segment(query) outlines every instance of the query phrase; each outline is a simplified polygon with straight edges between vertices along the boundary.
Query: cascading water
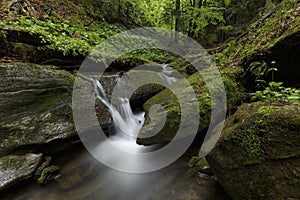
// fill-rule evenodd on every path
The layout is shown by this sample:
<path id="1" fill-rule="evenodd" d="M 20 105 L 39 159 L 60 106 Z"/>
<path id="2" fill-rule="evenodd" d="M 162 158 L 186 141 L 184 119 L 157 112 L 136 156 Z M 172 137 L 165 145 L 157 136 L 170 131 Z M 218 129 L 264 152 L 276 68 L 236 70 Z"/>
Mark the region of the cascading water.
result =
<path id="1" fill-rule="evenodd" d="M 116 147 L 128 152 L 137 152 L 143 149 L 143 147 L 138 146 L 135 141 L 138 133 L 143 125 L 144 121 L 144 112 L 135 114 L 132 111 L 130 104 L 129 99 L 119 97 L 118 99 L 119 105 L 115 106 L 110 103 L 107 98 L 103 87 L 99 81 L 95 79 L 93 79 L 94 88 L 96 93 L 96 98 L 103 102 L 108 108 L 113 120 L 113 127 L 109 137 L 109 141 Z M 108 141 L 103 141 L 98 147 L 99 149 L 106 148 Z"/>
<path id="2" fill-rule="evenodd" d="M 118 99 L 120 103 L 120 104 L 115 107 L 109 102 L 107 98 L 104 90 L 102 85 L 101 84 L 98 80 L 94 79 L 93 82 L 96 94 L 96 98 L 100 100 L 108 107 L 110 112 L 113 119 L 113 122 L 114 128 L 123 133 L 134 138 L 136 137 L 144 122 L 144 112 L 138 114 L 134 114 L 131 109 L 129 99 L 119 97 Z"/>
<path id="3" fill-rule="evenodd" d="M 100 100 L 103 104 L 107 106 L 112 117 L 113 121 L 113 131 L 110 133 L 109 140 L 112 144 L 121 150 L 134 153 L 147 151 L 151 148 L 147 147 L 144 147 L 136 144 L 136 139 L 138 134 L 144 123 L 144 112 L 138 113 L 133 113 L 131 108 L 130 103 L 128 98 L 121 97 L 117 97 L 118 105 L 114 106 L 109 102 L 102 85 L 97 79 L 93 79 L 93 83 L 96 94 L 96 98 Z M 176 77 L 172 77 L 171 72 L 165 63 L 162 67 L 162 71 L 158 73 L 158 76 L 164 81 L 166 85 L 170 85 L 178 80 Z M 99 145 L 99 149 L 104 148 L 106 140 Z"/>

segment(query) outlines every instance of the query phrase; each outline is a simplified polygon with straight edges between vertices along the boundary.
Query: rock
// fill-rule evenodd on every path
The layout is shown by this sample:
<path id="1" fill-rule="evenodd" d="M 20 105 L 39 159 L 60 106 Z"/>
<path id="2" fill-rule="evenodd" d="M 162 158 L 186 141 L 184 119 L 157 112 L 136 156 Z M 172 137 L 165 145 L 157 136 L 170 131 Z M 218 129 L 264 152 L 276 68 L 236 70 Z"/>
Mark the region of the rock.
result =
<path id="1" fill-rule="evenodd" d="M 100 78 L 100 82 L 102 85 L 109 100 L 111 100 L 112 93 L 114 92 L 116 98 L 123 97 L 130 98 L 130 103 L 133 110 L 141 109 L 143 104 L 149 99 L 164 89 L 166 87 L 156 84 L 144 84 L 142 83 L 157 78 L 153 72 L 148 70 L 148 68 L 146 65 L 145 69 L 135 70 L 130 70 L 129 72 L 125 72 L 121 75 L 110 75 L 104 74 Z M 116 84 L 120 84 L 120 88 L 116 88 Z M 141 87 L 135 86 L 139 84 L 143 85 Z M 154 68 L 153 71 L 157 71 Z"/>
<path id="2" fill-rule="evenodd" d="M 38 145 L 43 145 L 57 140 L 66 139 L 76 136 L 77 134 L 74 128 L 71 106 L 71 95 L 74 79 L 72 75 L 65 71 L 60 71 L 50 67 L 43 67 L 36 65 L 24 64 L 20 63 L 6 64 L 1 63 L 0 66 L 0 75 L 1 79 L 0 86 L 0 116 L 1 120 L 0 125 L 0 156 L 6 155 L 15 151 L 19 151 L 23 148 Z"/>
<path id="3" fill-rule="evenodd" d="M 205 158 L 199 158 L 199 156 L 193 156 L 190 160 L 187 165 L 189 166 L 187 167 L 193 168 L 200 173 L 207 175 L 213 175 L 213 173 L 210 167 L 209 167 L 207 162 Z"/>
<path id="4" fill-rule="evenodd" d="M 209 176 L 213 176 L 214 174 L 210 166 L 204 166 L 202 167 L 197 167 L 198 169 L 196 170 L 200 172 L 198 173 L 204 174 Z"/>
<path id="5" fill-rule="evenodd" d="M 46 156 L 45 156 L 43 161 L 42 163 L 35 171 L 34 179 L 38 179 L 41 175 L 44 169 L 49 166 L 52 159 L 52 157 Z"/>
<path id="6" fill-rule="evenodd" d="M 2 112 L 0 114 L 1 121 L 0 122 L 0 157 L 15 152 L 22 153 L 32 151 L 38 151 L 46 153 L 54 153 L 62 150 L 68 147 L 78 141 L 77 133 L 74 127 L 71 105 L 71 101 L 74 77 L 68 72 L 51 67 L 29 64 L 13 63 L 15 64 L 6 64 L 2 63 L 0 66 L 0 75 L 1 79 L 0 84 L 0 108 Z M 99 116 L 99 121 L 102 126 L 107 127 L 111 124 L 109 113 L 104 108 L 99 110 L 96 103 L 96 109 Z"/>
<path id="7" fill-rule="evenodd" d="M 145 83 L 153 81 L 154 82 L 158 81 L 158 77 L 159 78 L 155 72 L 159 72 L 159 66 L 153 66 L 152 72 L 148 70 L 148 66 L 144 65 L 138 70 L 131 70 L 127 73 L 124 74 L 121 78 L 122 81 L 121 84 L 127 91 L 127 93 L 125 94 L 119 94 L 122 96 L 126 96 L 130 93 L 132 94 L 130 97 L 130 103 L 133 110 L 137 110 L 142 108 L 143 104 L 149 99 L 158 93 L 165 89 L 165 87 L 161 85 L 157 84 L 145 84 Z M 145 67 L 145 69 L 142 68 Z"/>
<path id="8" fill-rule="evenodd" d="M 24 180 L 30 178 L 41 162 L 42 160 L 42 154 L 27 154 L 25 155 L 13 155 L 5 156 L 0 158 L 0 191 L 14 184 Z"/>
<path id="9" fill-rule="evenodd" d="M 147 101 L 143 106 L 146 113 L 145 123 L 137 138 L 137 143 L 143 145 L 149 145 L 161 143 L 167 143 L 171 141 L 176 134 L 180 123 L 182 110 L 181 109 L 176 96 L 169 89 L 165 89 Z M 184 112 L 192 114 L 189 118 L 201 116 L 198 128 L 198 133 L 207 128 L 210 122 L 211 100 L 208 90 L 200 73 L 196 73 L 188 78 L 189 85 L 192 86 L 197 98 L 194 99 L 189 97 L 188 87 L 182 86 L 184 81 L 185 80 L 180 80 L 171 86 L 181 94 L 188 101 L 189 105 L 193 105 L 198 103 L 200 113 L 195 113 L 192 106 L 187 106 L 185 108 Z M 224 76 L 224 83 L 227 90 L 227 99 L 228 107 L 231 109 L 244 98 L 242 94 L 235 92 L 239 90 L 243 91 L 242 87 L 235 82 L 230 76 Z M 155 135 L 147 136 L 148 133 L 155 129 L 156 124 L 165 120 L 165 116 L 167 118 L 166 122 L 160 132 Z M 157 104 L 161 105 L 164 109 L 151 110 L 155 112 L 155 119 L 150 118 L 150 109 Z M 190 132 L 187 126 L 187 131 L 178 137 L 184 137 L 189 136 Z M 215 88 L 217 92 L 220 88 Z"/>
<path id="10" fill-rule="evenodd" d="M 195 164 L 195 167 L 200 168 L 207 167 L 208 165 L 208 164 L 205 158 L 203 158 L 199 159 Z"/>
<path id="11" fill-rule="evenodd" d="M 287 199 L 291 198 L 300 199 L 300 193 L 299 187 L 300 181 L 300 148 L 299 144 L 300 138 L 300 108 L 299 104 L 267 103 L 258 102 L 256 103 L 242 105 L 236 113 L 228 119 L 222 133 L 222 135 L 217 144 L 207 157 L 208 162 L 220 182 L 233 199 Z"/>
<path id="12" fill-rule="evenodd" d="M 41 174 L 39 178 L 37 179 L 39 183 L 44 184 L 48 183 L 50 181 L 55 178 L 55 176 L 59 174 L 60 168 L 58 166 L 52 165 L 47 167 L 46 167 L 43 169 Z"/>
<path id="13" fill-rule="evenodd" d="M 137 139 L 137 143 L 143 145 L 149 145 L 161 143 L 166 143 L 172 140 L 175 136 L 179 126 L 181 117 L 181 108 L 177 100 L 177 98 L 170 89 L 165 89 L 147 101 L 143 106 L 146 113 L 145 123 L 139 134 Z M 202 90 L 197 90 L 199 95 L 199 107 L 204 106 L 201 110 L 202 115 L 199 129 L 201 130 L 208 126 L 209 122 L 210 112 L 210 98 L 207 94 L 207 88 L 203 87 L 204 83 L 203 78 L 198 74 L 194 74 L 189 80 L 196 84 L 197 89 L 202 87 Z M 167 121 L 163 127 L 160 132 L 153 136 L 151 134 L 149 137 L 148 133 L 154 130 L 158 123 L 162 122 Z M 152 110 L 156 116 L 151 118 L 150 117 L 150 110 L 153 106 L 158 104 L 164 108 L 164 109 L 154 107 L 154 110 Z M 189 98 L 188 102 L 194 105 L 197 103 L 197 99 Z M 195 114 L 190 108 L 194 108 L 186 106 L 185 112 Z M 178 80 L 178 87 L 180 91 L 186 91 Z M 181 94 L 182 97 L 189 96 L 188 92 L 185 94 Z M 173 84 L 173 89 L 178 89 Z M 187 131 L 183 134 L 190 135 Z M 184 137 L 185 135 L 179 136 Z"/>

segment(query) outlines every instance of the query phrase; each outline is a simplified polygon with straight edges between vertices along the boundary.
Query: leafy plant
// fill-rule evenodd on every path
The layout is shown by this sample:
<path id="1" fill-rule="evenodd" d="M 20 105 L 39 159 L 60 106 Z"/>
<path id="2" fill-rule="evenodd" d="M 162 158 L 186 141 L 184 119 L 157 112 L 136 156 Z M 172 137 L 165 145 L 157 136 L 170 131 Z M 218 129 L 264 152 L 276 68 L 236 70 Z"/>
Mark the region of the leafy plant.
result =
<path id="1" fill-rule="evenodd" d="M 251 95 L 251 100 L 256 101 L 262 100 L 263 101 L 270 101 L 289 102 L 296 102 L 300 100 L 300 90 L 295 88 L 287 87 L 283 87 L 283 82 L 275 82 L 271 81 L 273 82 L 269 82 L 268 87 L 261 91 L 257 91 Z"/>
<path id="2" fill-rule="evenodd" d="M 87 55 L 93 47 L 99 44 L 107 38 L 120 31 L 120 29 L 115 26 L 104 23 L 98 24 L 88 27 L 84 27 L 78 23 L 77 25 L 71 24 L 68 20 L 58 19 L 54 20 L 53 17 L 44 16 L 44 20 L 40 20 L 35 18 L 31 18 L 23 16 L 19 16 L 16 22 L 12 22 L 2 23 L 4 28 L 29 32 L 30 34 L 34 34 L 39 35 L 41 39 L 44 44 L 40 49 L 50 49 L 62 52 L 65 55 Z"/>

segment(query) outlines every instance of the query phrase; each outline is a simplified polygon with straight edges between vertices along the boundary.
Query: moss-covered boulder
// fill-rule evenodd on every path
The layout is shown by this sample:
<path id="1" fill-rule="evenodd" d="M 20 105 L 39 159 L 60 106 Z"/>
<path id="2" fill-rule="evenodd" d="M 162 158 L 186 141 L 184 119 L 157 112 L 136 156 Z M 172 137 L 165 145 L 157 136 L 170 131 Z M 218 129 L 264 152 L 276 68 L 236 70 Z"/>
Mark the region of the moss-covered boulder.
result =
<path id="1" fill-rule="evenodd" d="M 299 144 L 300 138 L 300 108 L 299 104 L 264 103 L 258 102 L 256 103 L 242 105 L 236 113 L 228 119 L 222 133 L 222 135 L 214 149 L 207 155 L 207 160 L 220 182 L 230 195 L 235 199 L 300 199 L 300 194 L 299 186 L 300 182 L 300 161 L 299 157 L 300 153 L 300 148 Z"/>
<path id="2" fill-rule="evenodd" d="M 13 155 L 5 156 L 0 158 L 0 191 L 5 189 L 10 186 L 14 184 L 27 179 L 33 176 L 34 172 L 38 167 L 42 160 L 42 154 L 28 154 L 24 155 Z"/>
<path id="3" fill-rule="evenodd" d="M 17 63 L 11 64 L 0 64 L 0 107 L 1 111 L 0 116 L 0 156 L 8 154 L 15 151 L 19 151 L 25 148 L 34 148 L 34 146 L 46 144 L 58 140 L 70 138 L 76 135 L 73 122 L 71 107 L 71 95 L 73 84 L 73 76 L 65 71 L 60 71 L 50 67 L 42 67 L 37 65 L 33 65 Z"/>
<path id="4" fill-rule="evenodd" d="M 215 106 L 211 99 L 208 89 L 203 78 L 199 72 L 191 76 L 187 79 L 189 86 L 184 86 L 182 87 L 184 80 L 180 80 L 171 86 L 175 90 L 180 90 L 180 93 L 191 105 L 195 103 L 199 105 L 199 113 L 195 113 L 192 106 L 187 106 L 184 111 L 181 108 L 177 97 L 170 89 L 166 89 L 156 95 L 147 101 L 144 105 L 144 109 L 146 113 L 146 117 L 144 126 L 140 132 L 137 139 L 137 143 L 143 145 L 149 145 L 161 143 L 168 143 L 174 138 L 178 130 L 181 118 L 181 114 L 182 112 L 194 114 L 200 116 L 198 131 L 199 133 L 209 127 L 212 106 Z M 224 84 L 227 91 L 227 97 L 228 107 L 233 110 L 234 104 L 238 104 L 244 97 L 239 93 L 244 90 L 241 85 L 234 81 L 233 75 L 228 73 L 228 75 L 224 75 L 223 78 Z M 167 121 L 158 134 L 149 136 L 148 133 L 152 133 L 158 123 L 163 121 Z M 195 99 L 190 99 L 189 94 L 185 95 L 185 90 L 188 93 L 190 85 L 197 96 Z M 188 130 L 179 137 L 185 137 L 190 135 Z M 151 109 L 156 114 L 155 118 L 151 118 Z M 236 70 L 235 74 L 239 73 L 243 70 Z M 165 109 L 155 106 L 157 104 L 162 106 Z M 216 88 L 215 92 L 222 88 Z"/>

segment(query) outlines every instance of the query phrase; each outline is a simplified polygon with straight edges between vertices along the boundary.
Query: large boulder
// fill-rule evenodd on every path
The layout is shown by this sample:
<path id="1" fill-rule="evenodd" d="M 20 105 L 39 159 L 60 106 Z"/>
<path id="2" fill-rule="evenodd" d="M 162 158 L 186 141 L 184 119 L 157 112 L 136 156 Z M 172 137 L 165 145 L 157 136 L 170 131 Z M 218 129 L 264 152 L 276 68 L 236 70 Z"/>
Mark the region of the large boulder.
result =
<path id="1" fill-rule="evenodd" d="M 27 154 L 31 152 L 41 152 L 45 154 L 55 154 L 69 147 L 79 141 L 73 120 L 72 109 L 72 95 L 74 80 L 74 76 L 63 70 L 59 70 L 55 67 L 21 63 L 12 63 L 8 64 L 2 63 L 0 65 L 0 120 L 0 180 L 1 178 L 0 190 L 4 189 L 27 178 L 31 177 L 33 173 L 40 171 L 41 176 L 40 178 L 36 175 L 40 182 L 45 182 L 50 179 L 53 173 L 58 171 L 58 168 L 54 166 L 48 166 L 44 169 L 38 166 L 42 163 L 42 154 Z M 109 113 L 104 105 L 96 102 L 95 107 L 100 125 L 107 128 L 111 123 L 111 118 Z M 112 77 L 103 77 L 101 81 L 107 91 L 116 78 Z"/>
<path id="2" fill-rule="evenodd" d="M 66 71 L 60 71 L 50 67 L 44 67 L 36 65 L 15 63 L 11 64 L 0 64 L 0 108 L 2 112 L 0 114 L 0 156 L 6 155 L 15 151 L 19 151 L 23 148 L 46 144 L 56 140 L 71 138 L 76 135 L 72 118 L 71 103 L 71 95 L 74 77 Z"/>
<path id="3" fill-rule="evenodd" d="M 207 160 L 220 182 L 230 195 L 235 199 L 300 199 L 300 193 L 299 187 L 300 183 L 300 148 L 299 144 L 300 138 L 300 108 L 299 104 L 276 103 L 266 103 L 258 102 L 256 103 L 242 105 L 236 113 L 229 118 L 222 133 L 222 135 L 214 149 L 208 154 Z"/>
<path id="4" fill-rule="evenodd" d="M 74 126 L 72 111 L 71 107 L 72 103 L 71 99 L 74 81 L 73 75 L 63 70 L 58 70 L 54 67 L 20 63 L 5 64 L 3 62 L 0 66 L 0 108 L 2 112 L 0 114 L 0 157 L 12 153 L 24 153 L 30 150 L 54 153 L 62 149 L 58 146 L 52 147 L 57 142 L 63 146 L 70 144 L 70 140 L 77 140 L 77 133 Z M 104 104 L 96 103 L 96 109 L 98 118 L 100 125 L 106 128 L 111 124 L 111 118 Z M 103 82 L 110 82 L 111 78 L 107 77 Z M 105 87 L 109 87 L 111 84 L 104 83 Z"/>
<path id="5" fill-rule="evenodd" d="M 170 89 L 166 89 L 156 95 L 147 101 L 144 105 L 144 109 L 146 113 L 145 125 L 139 134 L 137 139 L 137 143 L 143 145 L 150 145 L 170 142 L 175 136 L 178 130 L 181 118 L 181 114 L 182 112 L 194 114 L 200 116 L 198 131 L 199 133 L 209 127 L 211 114 L 212 102 L 206 83 L 200 73 L 195 73 L 187 79 L 189 86 L 182 88 L 182 82 L 185 80 L 181 80 L 170 86 L 176 90 L 178 89 L 180 94 L 184 96 L 190 104 L 196 103 L 199 107 L 199 113 L 195 113 L 192 107 L 186 107 L 186 110 L 182 111 L 177 97 Z M 241 85 L 236 82 L 232 75 L 240 74 L 242 71 L 240 68 L 233 73 L 225 75 L 223 77 L 224 84 L 227 91 L 227 106 L 230 110 L 234 109 L 234 105 L 241 101 L 244 97 L 241 93 L 237 93 L 238 91 L 242 92 L 244 90 Z M 158 134 L 149 136 L 147 134 L 153 132 L 150 130 L 154 130 L 156 125 L 163 121 L 167 122 L 165 124 Z M 195 99 L 189 99 L 188 93 L 185 97 L 185 91 L 188 91 L 191 85 L 196 97 Z M 155 113 L 155 118 L 151 118 L 151 108 Z M 188 131 L 179 137 L 184 137 L 188 136 L 190 131 Z M 158 104 L 165 108 L 154 106 Z M 222 88 L 216 88 L 216 91 Z M 163 113 L 166 112 L 166 115 Z"/>

